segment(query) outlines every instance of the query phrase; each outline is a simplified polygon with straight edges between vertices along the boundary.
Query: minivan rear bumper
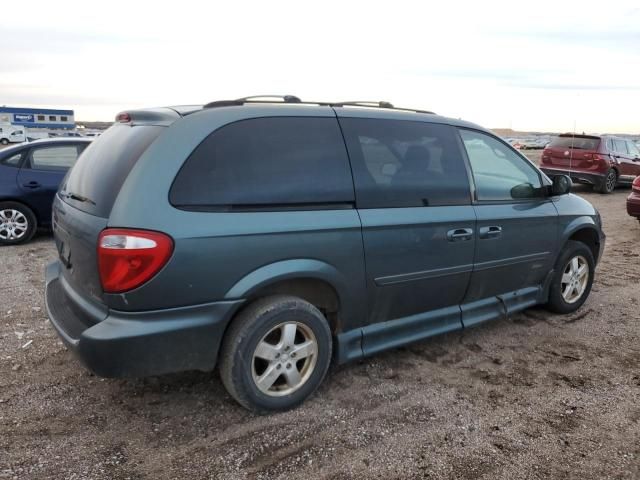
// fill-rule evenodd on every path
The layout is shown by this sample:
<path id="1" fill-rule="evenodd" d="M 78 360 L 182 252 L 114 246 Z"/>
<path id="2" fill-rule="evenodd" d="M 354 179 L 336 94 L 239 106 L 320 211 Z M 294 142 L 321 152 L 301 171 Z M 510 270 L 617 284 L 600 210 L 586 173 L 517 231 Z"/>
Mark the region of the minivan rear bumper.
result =
<path id="1" fill-rule="evenodd" d="M 604 182 L 605 174 L 603 173 L 586 172 L 575 170 L 558 169 L 545 167 L 540 167 L 541 171 L 551 178 L 558 175 L 567 175 L 575 182 L 588 184 L 592 185 L 596 188 L 600 188 Z"/>
<path id="2" fill-rule="evenodd" d="M 61 263 L 55 260 L 46 267 L 45 305 L 49 319 L 63 341 L 89 370 L 102 377 L 138 377 L 190 370 L 212 370 L 215 366 L 219 349 L 225 329 L 232 315 L 243 302 L 242 300 L 226 301 L 154 311 L 130 312 L 111 310 L 102 311 L 76 293 L 61 274 Z"/>

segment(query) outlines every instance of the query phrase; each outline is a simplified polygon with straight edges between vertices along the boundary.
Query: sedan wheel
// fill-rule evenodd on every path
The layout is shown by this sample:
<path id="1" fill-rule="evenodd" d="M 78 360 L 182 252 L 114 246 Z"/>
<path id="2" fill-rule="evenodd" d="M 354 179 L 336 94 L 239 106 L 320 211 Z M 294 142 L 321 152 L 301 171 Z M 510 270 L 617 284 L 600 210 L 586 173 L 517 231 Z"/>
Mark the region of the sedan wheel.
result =
<path id="1" fill-rule="evenodd" d="M 37 223 L 35 215 L 26 205 L 17 202 L 9 201 L 4 202 L 0 202 L 0 245 L 12 245 L 26 242 L 32 238 L 36 231 Z"/>
<path id="2" fill-rule="evenodd" d="M 29 224 L 25 215 L 19 211 L 14 209 L 5 209 L 0 211 L 0 240 L 17 241 L 21 240 L 26 234 L 29 228 Z"/>

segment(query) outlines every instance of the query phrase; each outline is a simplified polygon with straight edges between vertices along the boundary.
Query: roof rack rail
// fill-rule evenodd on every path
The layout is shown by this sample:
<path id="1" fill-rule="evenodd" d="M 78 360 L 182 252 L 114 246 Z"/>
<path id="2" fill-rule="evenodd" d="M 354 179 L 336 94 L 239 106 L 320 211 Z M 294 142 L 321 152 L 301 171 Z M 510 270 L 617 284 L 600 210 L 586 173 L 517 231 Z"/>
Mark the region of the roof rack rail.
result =
<path id="1" fill-rule="evenodd" d="M 392 103 L 385 101 L 354 101 L 332 102 L 325 102 L 303 101 L 298 97 L 293 95 L 259 95 L 245 97 L 233 100 L 225 100 L 215 101 L 205 104 L 203 108 L 211 108 L 233 106 L 240 106 L 249 103 L 276 104 L 288 103 L 289 104 L 299 104 L 314 105 L 334 107 L 347 107 L 351 106 L 355 107 L 378 108 L 389 109 L 416 113 L 435 114 L 434 112 L 430 111 L 396 107 Z"/>
<path id="2" fill-rule="evenodd" d="M 256 103 L 302 103 L 299 97 L 292 95 L 257 95 L 245 97 L 233 100 L 227 100 L 215 101 L 205 104 L 203 108 L 210 108 L 228 106 L 238 106 L 249 102 Z M 270 99 L 280 99 L 279 101 L 269 100 Z M 265 100 L 259 100 L 261 99 L 267 99 Z"/>
<path id="3" fill-rule="evenodd" d="M 342 102 L 328 103 L 325 105 L 336 107 L 349 106 L 364 107 L 381 108 L 397 110 L 417 113 L 436 114 L 432 111 L 412 109 L 406 108 L 396 107 L 389 102 L 385 101 L 348 101 L 346 102 Z"/>
<path id="4" fill-rule="evenodd" d="M 364 107 L 385 108 L 394 109 L 395 107 L 390 102 L 384 101 L 346 101 L 344 102 L 339 102 L 331 103 L 330 105 L 338 107 L 339 106 L 360 106 Z"/>

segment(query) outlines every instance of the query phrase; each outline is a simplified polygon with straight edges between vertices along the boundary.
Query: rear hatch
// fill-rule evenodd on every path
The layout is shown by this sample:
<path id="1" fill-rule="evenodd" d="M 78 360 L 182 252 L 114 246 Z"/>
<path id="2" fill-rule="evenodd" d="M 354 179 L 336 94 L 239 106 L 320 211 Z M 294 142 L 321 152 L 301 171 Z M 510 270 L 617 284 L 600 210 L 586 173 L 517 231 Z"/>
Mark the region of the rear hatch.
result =
<path id="1" fill-rule="evenodd" d="M 581 135 L 564 134 L 554 138 L 551 142 L 545 149 L 543 153 L 542 163 L 548 166 L 570 170 L 575 169 L 583 170 L 591 168 L 597 158 L 597 154 L 600 143 L 600 137 L 585 135 Z"/>
<path id="2" fill-rule="evenodd" d="M 97 243 L 99 234 L 107 225 L 110 213 L 122 185 L 137 161 L 150 144 L 159 136 L 165 126 L 152 122 L 137 123 L 133 120 L 126 123 L 117 123 L 95 140 L 83 153 L 61 184 L 53 206 L 53 224 L 54 236 L 65 279 L 75 291 L 84 296 L 102 303 L 103 295 L 97 264 Z M 180 117 L 173 111 L 175 118 Z"/>

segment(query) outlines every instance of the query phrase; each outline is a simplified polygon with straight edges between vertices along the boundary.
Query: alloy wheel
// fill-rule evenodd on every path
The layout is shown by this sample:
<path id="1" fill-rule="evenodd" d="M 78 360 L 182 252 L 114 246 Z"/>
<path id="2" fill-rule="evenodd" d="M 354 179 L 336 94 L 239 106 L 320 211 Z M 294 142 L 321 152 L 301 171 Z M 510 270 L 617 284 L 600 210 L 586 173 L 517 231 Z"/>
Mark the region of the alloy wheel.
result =
<path id="1" fill-rule="evenodd" d="M 294 322 L 287 322 L 278 325 L 271 329 L 258 343 L 253 354 L 252 365 L 252 375 L 254 383 L 261 392 L 269 396 L 275 397 L 289 395 L 297 390 L 305 384 L 313 372 L 317 362 L 318 352 L 318 345 L 316 337 L 311 329 L 302 323 Z"/>
<path id="2" fill-rule="evenodd" d="M 615 172 L 611 171 L 607 176 L 606 179 L 606 185 L 607 191 L 613 191 L 615 188 L 616 180 L 616 176 Z"/>
<path id="3" fill-rule="evenodd" d="M 19 211 L 14 209 L 5 209 L 0 211 L 0 239 L 5 240 L 19 240 L 26 234 L 29 226 L 28 221 L 25 215 Z"/>
<path id="4" fill-rule="evenodd" d="M 567 264 L 564 269 L 561 281 L 561 290 L 563 299 L 570 304 L 577 302 L 583 295 L 587 287 L 589 279 L 589 264 L 583 256 L 579 255 L 572 258 Z"/>

